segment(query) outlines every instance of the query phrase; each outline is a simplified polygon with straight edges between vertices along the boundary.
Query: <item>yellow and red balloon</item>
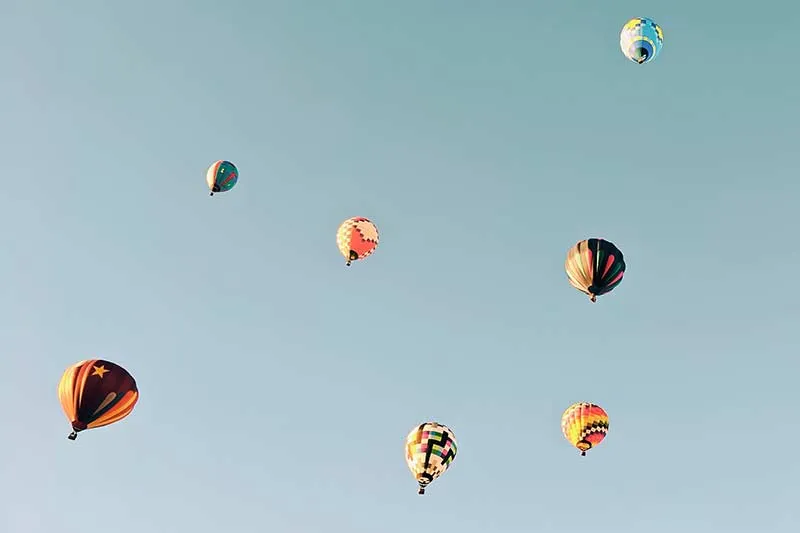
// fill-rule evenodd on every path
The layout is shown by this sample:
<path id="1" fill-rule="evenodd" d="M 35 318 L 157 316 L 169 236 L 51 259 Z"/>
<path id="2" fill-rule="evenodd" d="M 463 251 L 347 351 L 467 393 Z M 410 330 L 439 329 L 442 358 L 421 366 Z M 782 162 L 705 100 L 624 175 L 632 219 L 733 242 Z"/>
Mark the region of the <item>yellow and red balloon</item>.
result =
<path id="1" fill-rule="evenodd" d="M 585 456 L 588 450 L 595 447 L 603 441 L 607 434 L 609 427 L 609 418 L 606 412 L 598 405 L 584 402 L 580 402 L 572 405 L 563 412 L 561 423 L 562 431 L 565 438 Z"/>

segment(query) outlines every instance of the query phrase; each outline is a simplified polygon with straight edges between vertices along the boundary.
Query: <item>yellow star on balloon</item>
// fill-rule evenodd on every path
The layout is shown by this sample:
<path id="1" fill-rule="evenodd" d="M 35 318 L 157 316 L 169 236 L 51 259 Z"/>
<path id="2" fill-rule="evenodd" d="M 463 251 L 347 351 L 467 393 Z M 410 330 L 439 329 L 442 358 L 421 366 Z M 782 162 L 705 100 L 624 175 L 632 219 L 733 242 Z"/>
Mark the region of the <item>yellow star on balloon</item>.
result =
<path id="1" fill-rule="evenodd" d="M 104 365 L 100 365 L 102 366 L 93 366 L 94 371 L 91 376 L 93 376 L 97 375 L 98 376 L 102 379 L 104 375 L 104 373 L 107 373 L 111 371 L 106 369 L 105 370 Z"/>

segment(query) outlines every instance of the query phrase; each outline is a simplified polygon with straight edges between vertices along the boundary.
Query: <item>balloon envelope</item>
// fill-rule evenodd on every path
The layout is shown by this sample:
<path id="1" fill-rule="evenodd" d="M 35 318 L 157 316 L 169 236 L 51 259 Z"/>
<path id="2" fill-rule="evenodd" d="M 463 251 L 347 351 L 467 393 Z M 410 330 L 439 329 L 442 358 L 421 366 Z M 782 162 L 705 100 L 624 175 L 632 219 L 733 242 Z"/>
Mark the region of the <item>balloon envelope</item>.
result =
<path id="1" fill-rule="evenodd" d="M 238 181 L 238 171 L 235 165 L 229 161 L 219 160 L 212 164 L 207 171 L 207 183 L 212 195 L 215 193 L 226 192 L 232 189 Z"/>
<path id="2" fill-rule="evenodd" d="M 618 286 L 622 280 L 625 272 L 626 266 L 622 252 L 611 242 L 601 239 L 592 238 L 579 242 L 569 250 L 565 262 L 565 270 L 570 284 L 576 289 L 589 295 L 592 302 L 596 301 L 596 297 L 608 293 Z"/>
<path id="3" fill-rule="evenodd" d="M 346 258 L 348 267 L 352 261 L 363 260 L 374 252 L 378 245 L 379 239 L 378 229 L 369 219 L 362 217 L 354 217 L 346 220 L 340 225 L 337 231 L 337 245 L 341 254 Z"/>
<path id="4" fill-rule="evenodd" d="M 447 426 L 434 422 L 428 422 L 419 425 L 411 430 L 406 439 L 405 451 L 407 464 L 419 486 L 418 494 L 424 494 L 427 486 L 446 471 L 455 459 L 457 452 L 457 445 L 454 434 Z"/>
<path id="5" fill-rule="evenodd" d="M 566 409 L 562 416 L 561 424 L 563 436 L 584 455 L 590 449 L 598 445 L 606 437 L 609 426 L 609 419 L 607 414 L 599 405 L 583 402 L 578 402 Z"/>
<path id="6" fill-rule="evenodd" d="M 80 431 L 101 427 L 120 421 L 131 413 L 139 397 L 138 389 L 134 378 L 122 367 L 112 362 L 99 359 L 92 359 L 79 362 L 69 367 L 63 374 L 58 386 L 58 396 L 63 410 L 73 429 L 70 439 L 74 440 Z"/>
<path id="7" fill-rule="evenodd" d="M 623 53 L 627 58 L 636 63 L 643 64 L 654 60 L 658 55 L 663 45 L 663 32 L 660 26 L 650 19 L 643 17 L 635 17 L 626 22 L 621 31 L 620 36 L 620 46 Z"/>

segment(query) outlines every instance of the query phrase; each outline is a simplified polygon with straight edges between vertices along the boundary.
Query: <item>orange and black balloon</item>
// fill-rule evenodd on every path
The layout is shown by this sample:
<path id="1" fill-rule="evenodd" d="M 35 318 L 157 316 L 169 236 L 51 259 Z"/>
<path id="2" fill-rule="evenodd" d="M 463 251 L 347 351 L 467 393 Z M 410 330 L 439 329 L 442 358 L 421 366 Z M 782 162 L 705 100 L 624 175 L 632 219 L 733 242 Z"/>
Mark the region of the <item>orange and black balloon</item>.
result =
<path id="1" fill-rule="evenodd" d="M 130 414 L 138 400 L 139 394 L 135 380 L 125 369 L 114 363 L 99 359 L 92 359 L 79 362 L 69 367 L 64 373 L 59 383 L 58 394 L 62 408 L 73 429 L 68 438 L 75 441 L 78 432 L 108 425 L 119 421 Z"/>
<path id="2" fill-rule="evenodd" d="M 606 294 L 614 289 L 622 281 L 626 268 L 622 252 L 612 243 L 603 239 L 591 238 L 579 242 L 569 250 L 565 263 L 565 268 L 569 283 L 578 290 L 587 294 L 592 302 L 596 301 L 597 296 Z"/>

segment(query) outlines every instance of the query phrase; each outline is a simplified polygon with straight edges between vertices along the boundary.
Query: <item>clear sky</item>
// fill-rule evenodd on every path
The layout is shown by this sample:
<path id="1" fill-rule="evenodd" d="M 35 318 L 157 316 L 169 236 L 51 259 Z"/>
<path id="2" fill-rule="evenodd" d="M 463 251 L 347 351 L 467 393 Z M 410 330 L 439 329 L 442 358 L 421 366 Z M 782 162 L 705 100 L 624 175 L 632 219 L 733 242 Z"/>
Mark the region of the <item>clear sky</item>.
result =
<path id="1" fill-rule="evenodd" d="M 698 532 L 795 533 L 800 522 L 797 407 L 798 337 L 797 157 L 798 85 L 796 30 L 777 21 L 799 17 L 797 2 L 444 0 L 108 1 L 6 0 L 1 1 L 0 150 L 8 179 L 1 193 L 0 410 L 2 414 L 0 528 L 5 533 L 394 533 L 418 530 L 463 533 L 691 533 Z M 92 356 L 109 359 L 127 367 L 138 381 L 142 399 L 127 420 L 65 440 L 70 429 L 57 401 L 56 384 L 67 365 Z M 568 284 L 562 267 L 567 249 L 580 239 L 597 236 L 611 240 L 622 249 L 629 269 L 621 286 L 594 304 Z M 420 497 L 403 458 L 403 441 L 410 428 L 428 419 L 452 426 L 460 446 L 453 466 Z M 560 435 L 560 415 L 575 401 L 597 402 L 610 413 L 609 438 L 584 459 Z M 658 60 L 640 67 L 622 57 L 619 29 L 632 16 L 650 16 L 663 26 L 666 42 Z M 335 228 L 348 216 L 369 216 L 382 232 L 376 254 L 347 268 L 335 245 Z M 234 161 L 242 175 L 234 191 L 208 198 L 204 170 L 217 158 Z"/>

